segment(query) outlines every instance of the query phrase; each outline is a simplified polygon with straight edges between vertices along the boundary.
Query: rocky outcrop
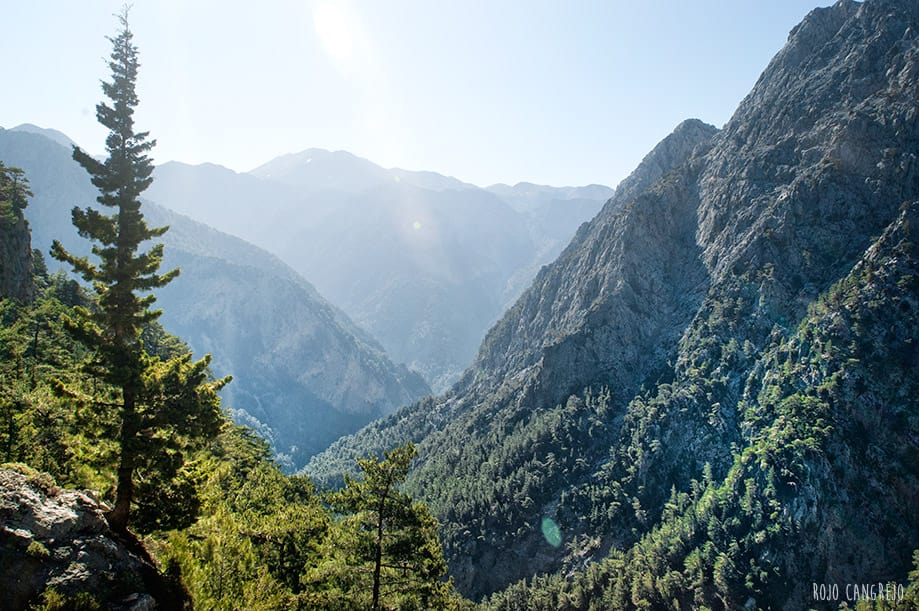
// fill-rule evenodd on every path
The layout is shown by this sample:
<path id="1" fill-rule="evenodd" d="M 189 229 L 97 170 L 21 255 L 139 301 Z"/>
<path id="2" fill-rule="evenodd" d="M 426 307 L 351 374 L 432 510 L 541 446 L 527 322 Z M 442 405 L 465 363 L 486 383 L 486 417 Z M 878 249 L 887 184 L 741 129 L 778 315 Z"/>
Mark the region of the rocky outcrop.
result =
<path id="1" fill-rule="evenodd" d="M 682 166 L 696 149 L 710 140 L 718 130 L 697 120 L 689 120 L 682 123 L 650 153 L 617 190 L 596 219 L 582 228 L 556 262 L 542 270 L 528 290 L 487 336 L 470 374 L 478 381 L 489 376 L 500 382 L 511 372 L 528 368 L 543 359 L 542 365 L 575 373 L 584 360 L 573 352 L 597 353 L 597 342 L 626 346 L 623 335 L 635 332 L 647 342 L 654 342 L 655 332 L 637 319 L 645 314 L 656 318 L 654 298 L 668 298 L 655 290 L 675 293 L 698 292 L 701 269 L 694 240 L 694 204 L 679 197 L 675 207 L 664 201 L 667 185 L 640 203 L 634 199 L 660 178 Z M 596 332 L 611 311 L 626 313 L 630 320 L 607 321 L 619 330 L 610 330 L 610 337 L 596 338 Z M 643 268 L 639 287 L 622 282 L 623 272 L 630 268 Z M 593 339 L 581 342 L 570 340 L 588 328 Z M 617 301 L 633 304 L 637 307 L 627 310 L 610 305 Z M 669 251 L 657 252 L 653 248 L 662 242 L 669 244 Z M 596 371 L 583 371 L 585 379 L 596 375 Z M 657 263 L 663 265 L 654 272 L 649 268 Z M 639 300 L 636 294 L 651 290 Z M 611 363 L 597 365 L 608 370 Z"/>
<path id="2" fill-rule="evenodd" d="M 12 611 L 26 608 L 39 600 L 44 592 L 52 590 L 65 597 L 90 596 L 104 608 L 129 610 L 180 609 L 187 603 L 182 590 L 161 576 L 142 547 L 136 540 L 131 542 L 119 538 L 108 527 L 102 506 L 88 491 L 60 490 L 50 477 L 24 468 L 16 469 L 0 468 L 0 588 L 4 608 Z"/>
<path id="3" fill-rule="evenodd" d="M 0 161 L 0 298 L 11 298 L 21 302 L 29 302 L 33 296 L 31 236 L 28 223 L 23 215 L 23 209 L 27 203 L 27 195 L 23 186 L 23 178 L 12 174 Z"/>
<path id="4" fill-rule="evenodd" d="M 32 270 L 32 252 L 30 246 L 28 223 L 21 216 L 17 218 L 8 216 L 0 209 L 0 297 L 11 298 L 21 302 L 28 302 L 32 297 L 33 291 L 31 274 Z M 6 202 L 0 201 L 0 207 Z"/>

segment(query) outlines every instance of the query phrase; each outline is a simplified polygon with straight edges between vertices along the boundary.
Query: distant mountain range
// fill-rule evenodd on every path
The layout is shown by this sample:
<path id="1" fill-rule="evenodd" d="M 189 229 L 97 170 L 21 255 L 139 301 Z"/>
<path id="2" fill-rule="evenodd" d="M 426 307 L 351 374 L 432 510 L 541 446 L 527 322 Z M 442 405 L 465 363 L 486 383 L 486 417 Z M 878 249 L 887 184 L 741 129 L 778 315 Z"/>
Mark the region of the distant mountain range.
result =
<path id="1" fill-rule="evenodd" d="M 312 149 L 281 157 L 247 174 L 210 164 L 194 166 L 173 162 L 158 167 L 146 198 L 169 204 L 168 208 L 149 201 L 146 213 L 152 224 L 168 224 L 166 265 L 183 267 L 182 277 L 158 293 L 166 328 L 186 339 L 198 353 L 213 352 L 215 372 L 237 377 L 223 394 L 239 421 L 253 425 L 268 438 L 283 463 L 292 469 L 342 435 L 431 391 L 425 379 L 396 362 L 405 362 L 442 390 L 470 363 L 483 334 L 538 270 L 559 251 L 580 223 L 594 215 L 613 191 L 606 187 L 556 188 L 523 183 L 517 186 L 497 185 L 484 189 L 435 173 L 383 168 L 348 153 Z M 54 237 L 76 252 L 89 251 L 70 224 L 70 208 L 94 201 L 95 194 L 84 172 L 70 158 L 71 139 L 59 131 L 28 124 L 0 132 L 0 160 L 25 169 L 36 195 L 27 210 L 35 246 L 45 253 Z M 347 309 L 352 317 L 326 302 L 303 274 L 318 284 L 322 293 Z"/>
<path id="2" fill-rule="evenodd" d="M 888 0 L 843 1 L 813 12 L 796 28 L 722 131 L 692 119 L 681 124 L 648 155 L 591 222 L 581 227 L 557 260 L 540 270 L 532 284 L 488 333 L 473 364 L 446 394 L 421 401 L 336 443 L 309 463 L 307 473 L 333 484 L 362 456 L 412 439 L 420 451 L 406 488 L 429 503 L 439 520 L 450 571 L 463 592 L 485 601 L 488 609 L 763 608 L 829 608 L 814 596 L 813 586 L 905 582 L 919 538 L 919 350 L 919 262 L 916 247 L 919 200 L 919 3 Z"/>
<path id="3" fill-rule="evenodd" d="M 157 292 L 157 305 L 165 310 L 161 322 L 170 331 L 185 339 L 198 355 L 211 352 L 216 375 L 232 374 L 235 380 L 224 390 L 224 403 L 239 421 L 253 426 L 269 439 L 283 464 L 292 469 L 342 435 L 431 391 L 420 376 L 392 363 L 373 337 L 352 323 L 346 315 L 323 299 L 314 287 L 276 257 L 240 239 L 218 231 L 148 201 L 143 209 L 150 226 L 170 225 L 162 241 L 166 243 L 164 269 L 179 266 L 183 272 L 174 282 Z M 32 230 L 32 246 L 45 254 L 52 270 L 57 264 L 47 256 L 52 239 L 58 239 L 72 252 L 89 254 L 89 244 L 77 236 L 69 218 L 72 207 L 92 205 L 97 194 L 85 172 L 71 158 L 68 139 L 58 132 L 28 126 L 0 132 L 0 161 L 24 169 L 34 195 L 25 211 Z"/>
<path id="4" fill-rule="evenodd" d="M 423 374 L 436 390 L 444 390 L 469 365 L 484 334 L 534 277 L 539 267 L 555 258 L 581 223 L 592 218 L 613 192 L 608 187 L 554 188 L 523 183 L 517 186 L 495 185 L 485 190 L 441 174 L 384 168 L 346 152 L 311 149 L 296 154 L 284 155 L 246 174 L 209 164 L 194 166 L 172 162 L 158 166 L 148 196 L 155 201 L 271 251 L 316 285 L 317 289 L 381 342 L 393 359 Z"/>

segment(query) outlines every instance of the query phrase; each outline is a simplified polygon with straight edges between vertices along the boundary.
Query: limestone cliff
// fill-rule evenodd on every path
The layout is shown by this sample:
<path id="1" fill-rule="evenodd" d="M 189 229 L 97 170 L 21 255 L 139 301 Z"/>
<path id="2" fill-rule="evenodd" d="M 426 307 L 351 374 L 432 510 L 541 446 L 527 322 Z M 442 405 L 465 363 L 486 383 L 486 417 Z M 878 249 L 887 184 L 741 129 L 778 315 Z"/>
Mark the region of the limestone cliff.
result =
<path id="1" fill-rule="evenodd" d="M 32 256 L 30 230 L 22 210 L 27 206 L 28 189 L 26 179 L 16 173 L 15 169 L 8 168 L 0 161 L 0 298 L 11 298 L 25 303 L 32 298 L 33 290 L 31 274 L 32 270 Z"/>

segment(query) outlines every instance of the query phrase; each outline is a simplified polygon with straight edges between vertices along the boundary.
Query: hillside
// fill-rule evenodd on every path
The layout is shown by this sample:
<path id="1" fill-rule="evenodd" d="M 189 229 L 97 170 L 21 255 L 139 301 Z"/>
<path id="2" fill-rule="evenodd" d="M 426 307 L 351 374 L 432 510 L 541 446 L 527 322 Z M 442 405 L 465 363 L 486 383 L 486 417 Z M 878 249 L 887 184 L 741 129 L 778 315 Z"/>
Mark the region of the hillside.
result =
<path id="1" fill-rule="evenodd" d="M 882 0 L 842 1 L 805 17 L 721 132 L 689 120 L 651 152 L 594 220 L 584 227 L 488 334 L 472 367 L 446 395 L 415 404 L 337 444 L 311 461 L 307 472 L 334 482 L 350 458 L 410 438 L 419 445 L 419 463 L 408 482 L 440 518 L 447 560 L 462 592 L 478 597 L 539 572 L 565 572 L 544 589 L 516 586 L 495 608 L 615 608 L 650 601 L 732 609 L 748 605 L 797 608 L 812 604 L 804 587 L 812 583 L 849 583 L 904 579 L 919 538 L 916 519 L 917 423 L 915 336 L 917 291 L 910 228 L 919 192 L 919 114 L 919 5 Z M 859 526 L 858 516 L 872 516 L 869 527 Z"/>
<path id="2" fill-rule="evenodd" d="M 267 249 L 315 284 L 321 293 L 377 338 L 393 359 L 422 374 L 436 390 L 445 390 L 470 364 L 485 333 L 532 280 L 540 266 L 555 258 L 581 223 L 593 217 L 612 192 L 608 187 L 558 188 L 523 184 L 512 187 L 497 185 L 486 190 L 437 173 L 384 168 L 346 152 L 311 149 L 279 157 L 246 174 L 207 164 L 191 166 L 171 161 L 157 168 L 149 199 Z"/>
<path id="3" fill-rule="evenodd" d="M 429 392 L 422 378 L 391 362 L 377 342 L 321 297 L 314 287 L 272 255 L 252 245 L 150 203 L 144 210 L 152 226 L 168 224 L 171 228 L 162 239 L 166 245 L 165 270 L 177 266 L 183 270 L 179 278 L 158 293 L 158 304 L 166 311 L 161 321 L 168 330 L 185 338 L 196 354 L 213 353 L 212 367 L 217 375 L 234 375 L 234 382 L 225 389 L 225 402 L 239 421 L 254 426 L 267 437 L 286 466 L 292 470 L 337 438 Z M 0 130 L 0 161 L 26 170 L 34 196 L 25 210 L 32 232 L 32 246 L 46 254 L 54 237 L 76 252 L 88 251 L 70 223 L 70 208 L 94 202 L 95 193 L 85 172 L 71 160 L 68 149 L 42 135 L 16 130 Z"/>

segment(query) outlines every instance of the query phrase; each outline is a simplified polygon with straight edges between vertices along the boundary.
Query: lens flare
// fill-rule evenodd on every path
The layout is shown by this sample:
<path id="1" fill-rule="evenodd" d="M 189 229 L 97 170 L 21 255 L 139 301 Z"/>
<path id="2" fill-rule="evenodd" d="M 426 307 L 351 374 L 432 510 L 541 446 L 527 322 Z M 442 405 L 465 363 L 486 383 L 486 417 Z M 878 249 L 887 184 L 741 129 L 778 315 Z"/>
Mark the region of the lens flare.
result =
<path id="1" fill-rule="evenodd" d="M 561 531 L 557 523 L 552 518 L 544 517 L 541 526 L 542 533 L 547 542 L 554 547 L 559 547 L 562 542 L 562 536 Z"/>

